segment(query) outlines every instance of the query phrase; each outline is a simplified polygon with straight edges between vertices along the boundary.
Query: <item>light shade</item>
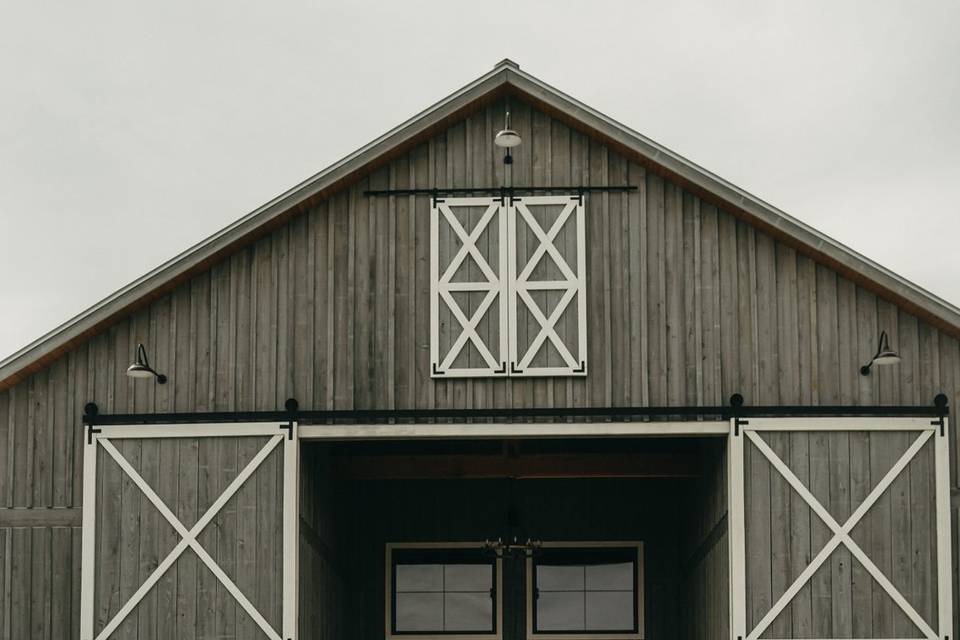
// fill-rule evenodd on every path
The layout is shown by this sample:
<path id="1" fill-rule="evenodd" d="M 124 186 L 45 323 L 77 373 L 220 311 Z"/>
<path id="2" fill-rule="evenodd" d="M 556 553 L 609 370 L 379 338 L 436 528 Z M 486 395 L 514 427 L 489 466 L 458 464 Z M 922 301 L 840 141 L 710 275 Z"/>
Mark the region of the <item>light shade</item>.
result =
<path id="1" fill-rule="evenodd" d="M 150 368 L 136 361 L 135 363 L 131 364 L 126 371 L 126 376 L 133 378 L 150 378 L 155 375 L 154 371 Z"/>
<path id="2" fill-rule="evenodd" d="M 868 375 L 873 365 L 883 366 L 897 364 L 902 360 L 899 354 L 890 347 L 887 333 L 883 330 L 880 335 L 877 352 L 870 361 L 870 362 L 860 368 L 861 375 Z"/>
<path id="3" fill-rule="evenodd" d="M 509 128 L 505 128 L 496 134 L 494 142 L 496 146 L 503 148 L 510 148 L 515 147 L 521 144 L 522 140 L 521 136 L 514 130 Z"/>
<path id="4" fill-rule="evenodd" d="M 899 363 L 901 360 L 900 356 L 894 351 L 879 352 L 873 360 L 873 364 L 878 365 L 887 365 Z"/>
<path id="5" fill-rule="evenodd" d="M 505 115 L 505 127 L 496 134 L 494 141 L 495 145 L 499 147 L 507 149 L 521 145 L 522 139 L 518 132 L 512 129 L 510 125 L 510 113 L 508 110 Z"/>
<path id="6" fill-rule="evenodd" d="M 166 383 L 167 379 L 165 375 L 157 373 L 149 364 L 144 346 L 140 342 L 137 346 L 135 357 L 135 361 L 126 369 L 126 376 L 137 379 L 156 377 L 158 383 L 162 384 Z"/>

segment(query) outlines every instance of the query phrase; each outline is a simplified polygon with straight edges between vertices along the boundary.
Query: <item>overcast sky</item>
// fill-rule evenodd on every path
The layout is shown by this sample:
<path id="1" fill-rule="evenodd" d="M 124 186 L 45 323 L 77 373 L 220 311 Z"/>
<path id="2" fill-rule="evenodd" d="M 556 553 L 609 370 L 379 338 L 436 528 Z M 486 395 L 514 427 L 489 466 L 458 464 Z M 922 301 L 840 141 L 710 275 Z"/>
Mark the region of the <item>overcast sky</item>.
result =
<path id="1" fill-rule="evenodd" d="M 510 57 L 523 69 L 795 216 L 956 305 L 960 301 L 960 1 L 645 2 L 357 2 L 319 3 L 214 1 L 184 2 L 4 0 L 0 46 L 0 358 L 10 354 L 127 283 L 367 142 Z"/>

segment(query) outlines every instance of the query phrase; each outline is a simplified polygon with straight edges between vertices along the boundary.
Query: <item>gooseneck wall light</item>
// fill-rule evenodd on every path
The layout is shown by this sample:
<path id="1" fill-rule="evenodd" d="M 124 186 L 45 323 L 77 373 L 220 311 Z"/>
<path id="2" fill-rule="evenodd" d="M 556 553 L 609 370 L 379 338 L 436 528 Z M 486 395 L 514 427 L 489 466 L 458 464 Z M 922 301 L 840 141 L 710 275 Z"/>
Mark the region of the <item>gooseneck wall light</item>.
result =
<path id="1" fill-rule="evenodd" d="M 883 366 L 899 363 L 901 358 L 897 352 L 890 348 L 888 337 L 886 331 L 882 331 L 879 339 L 877 351 L 870 361 L 860 368 L 860 373 L 865 376 L 870 374 L 871 369 L 874 365 Z"/>
<path id="2" fill-rule="evenodd" d="M 168 381 L 166 376 L 155 371 L 150 365 L 143 344 L 139 343 L 136 350 L 135 361 L 126 369 L 126 376 L 133 378 L 148 378 L 155 377 L 158 384 L 164 384 Z"/>

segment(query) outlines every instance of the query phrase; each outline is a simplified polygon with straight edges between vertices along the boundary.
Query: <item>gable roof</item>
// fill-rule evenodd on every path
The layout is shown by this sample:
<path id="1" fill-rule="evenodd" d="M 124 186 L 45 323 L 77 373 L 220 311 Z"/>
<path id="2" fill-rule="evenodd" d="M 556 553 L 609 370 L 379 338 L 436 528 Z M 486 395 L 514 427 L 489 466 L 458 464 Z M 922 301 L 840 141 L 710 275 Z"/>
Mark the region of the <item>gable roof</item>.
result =
<path id="1" fill-rule="evenodd" d="M 783 242 L 953 336 L 960 338 L 960 309 L 690 161 L 526 73 L 506 58 L 484 75 L 351 154 L 280 195 L 47 333 L 0 363 L 0 391 L 11 386 L 107 327 L 279 226 L 320 199 L 325 198 L 448 126 L 505 94 L 517 96 L 545 112 L 674 181 Z"/>

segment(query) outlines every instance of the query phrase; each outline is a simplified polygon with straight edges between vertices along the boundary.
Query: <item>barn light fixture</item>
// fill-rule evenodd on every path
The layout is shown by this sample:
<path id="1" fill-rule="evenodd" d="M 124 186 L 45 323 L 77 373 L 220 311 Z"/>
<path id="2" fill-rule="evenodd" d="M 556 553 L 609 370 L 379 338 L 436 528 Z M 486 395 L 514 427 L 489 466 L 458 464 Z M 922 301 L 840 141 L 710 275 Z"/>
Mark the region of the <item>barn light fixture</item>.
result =
<path id="1" fill-rule="evenodd" d="M 890 348 L 887 332 L 883 330 L 880 335 L 877 352 L 873 357 L 870 362 L 860 368 L 860 373 L 865 376 L 869 374 L 873 365 L 884 366 L 899 363 L 901 359 L 898 353 Z"/>
<path id="2" fill-rule="evenodd" d="M 138 343 L 136 351 L 135 362 L 130 365 L 125 372 L 127 376 L 133 378 L 145 378 L 156 377 L 158 384 L 165 384 L 168 377 L 155 371 L 150 365 L 144 347 L 142 343 Z"/>
<path id="3" fill-rule="evenodd" d="M 494 142 L 496 146 L 507 149 L 521 145 L 522 139 L 518 132 L 517 132 L 510 127 L 510 112 L 507 110 L 505 118 L 505 128 L 501 130 L 496 134 Z"/>
<path id="4" fill-rule="evenodd" d="M 505 155 L 503 161 L 505 165 L 512 165 L 513 161 L 511 149 L 521 144 L 522 140 L 518 132 L 517 132 L 510 127 L 510 113 L 508 109 L 505 116 L 505 127 L 496 134 L 494 141 L 496 146 L 505 149 Z"/>

